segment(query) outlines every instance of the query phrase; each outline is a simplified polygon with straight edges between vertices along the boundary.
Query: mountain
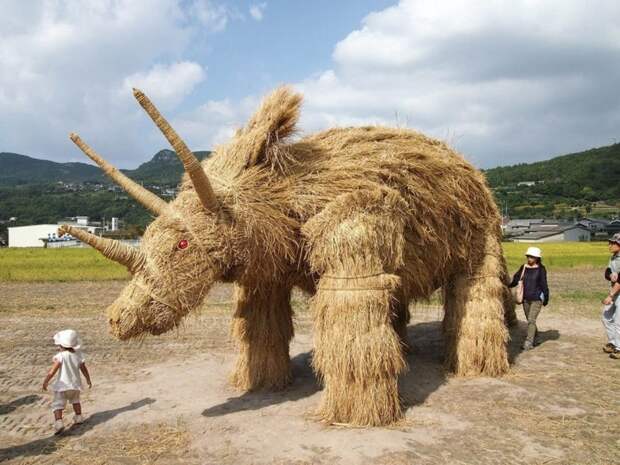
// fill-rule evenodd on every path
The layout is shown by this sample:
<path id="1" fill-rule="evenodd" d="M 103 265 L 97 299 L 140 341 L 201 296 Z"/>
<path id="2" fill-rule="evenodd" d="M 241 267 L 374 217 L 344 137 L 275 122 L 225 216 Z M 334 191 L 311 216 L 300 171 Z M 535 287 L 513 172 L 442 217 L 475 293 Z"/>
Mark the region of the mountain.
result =
<path id="1" fill-rule="evenodd" d="M 59 181 L 74 182 L 80 183 L 87 181 L 102 181 L 102 173 L 97 167 L 83 163 L 58 163 L 46 160 L 42 160 L 19 154 L 4 152 L 0 152 L 0 186 L 20 185 L 29 184 L 45 184 Z"/>
<path id="2" fill-rule="evenodd" d="M 598 192 L 602 198 L 620 199 L 620 143 L 556 157 L 549 160 L 526 164 L 494 168 L 484 171 L 488 181 L 492 187 L 515 185 L 521 182 L 535 182 L 567 185 L 571 184 L 582 189 L 591 189 Z"/>
<path id="3" fill-rule="evenodd" d="M 620 143 L 560 156 L 545 161 L 495 168 L 484 171 L 489 184 L 493 190 L 497 200 L 504 210 L 508 207 L 510 217 L 560 217 L 571 218 L 582 215 L 616 216 L 620 210 Z"/>
<path id="4" fill-rule="evenodd" d="M 38 185 L 54 183 L 61 181 L 65 183 L 82 183 L 86 182 L 103 183 L 110 182 L 97 166 L 79 162 L 67 163 L 60 163 L 38 159 L 23 155 L 5 152 L 0 152 L 0 187 L 23 185 Z M 174 151 L 168 150 L 161 150 L 150 160 L 142 164 L 134 170 L 121 170 L 130 177 L 144 183 L 163 185 L 176 185 L 180 180 L 183 172 L 183 168 Z M 194 153 L 201 161 L 211 153 L 207 151 L 199 151 Z"/>
<path id="5" fill-rule="evenodd" d="M 136 170 L 122 170 L 125 174 L 133 179 L 147 183 L 171 185 L 175 185 L 179 183 L 183 173 L 183 167 L 175 152 L 171 150 L 165 149 L 156 153 L 152 159 L 142 164 Z M 193 154 L 200 160 L 202 160 L 210 155 L 211 151 L 198 151 Z"/>

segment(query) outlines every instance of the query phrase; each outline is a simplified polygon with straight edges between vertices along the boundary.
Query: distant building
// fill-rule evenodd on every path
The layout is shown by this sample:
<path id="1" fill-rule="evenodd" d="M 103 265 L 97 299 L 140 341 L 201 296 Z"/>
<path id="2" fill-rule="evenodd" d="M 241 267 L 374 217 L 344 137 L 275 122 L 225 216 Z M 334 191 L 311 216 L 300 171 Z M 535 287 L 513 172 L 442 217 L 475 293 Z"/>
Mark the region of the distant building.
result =
<path id="1" fill-rule="evenodd" d="M 595 233 L 600 232 L 604 232 L 610 223 L 609 221 L 604 219 L 590 218 L 581 218 L 577 224 L 581 225 L 589 229 Z"/>
<path id="2" fill-rule="evenodd" d="M 571 224 L 540 225 L 537 227 L 533 227 L 519 235 L 512 237 L 513 242 L 526 243 L 551 242 L 564 241 L 591 241 L 593 232 L 583 225 L 571 223 Z"/>
<path id="3" fill-rule="evenodd" d="M 68 234 L 58 238 L 58 230 L 61 224 L 67 224 L 86 231 L 93 234 L 101 235 L 104 229 L 100 223 L 89 222 L 89 216 L 76 216 L 60 221 L 56 224 L 45 224 L 14 227 L 8 227 L 8 234 L 9 238 L 8 247 L 46 247 L 50 248 L 67 247 L 80 247 L 84 246 L 81 242 Z M 113 218 L 112 222 L 118 229 L 118 218 Z"/>
<path id="4" fill-rule="evenodd" d="M 503 227 L 504 233 L 506 236 L 517 235 L 529 230 L 536 225 L 544 224 L 546 220 L 542 219 L 513 219 L 505 223 Z M 553 222 L 554 225 L 558 222 Z"/>
<path id="5" fill-rule="evenodd" d="M 620 219 L 616 219 L 608 223 L 605 229 L 606 231 L 610 236 L 616 233 L 620 232 Z"/>
<path id="6" fill-rule="evenodd" d="M 57 237 L 58 225 L 56 224 L 43 224 L 39 225 L 34 225 L 11 227 L 8 228 L 8 247 L 45 247 L 47 240 L 53 237 Z"/>
<path id="7" fill-rule="evenodd" d="M 92 234 L 101 235 L 104 229 L 100 222 L 90 222 L 88 216 L 78 216 L 74 217 L 70 217 L 58 222 L 58 225 L 65 224 L 79 228 L 91 233 Z"/>

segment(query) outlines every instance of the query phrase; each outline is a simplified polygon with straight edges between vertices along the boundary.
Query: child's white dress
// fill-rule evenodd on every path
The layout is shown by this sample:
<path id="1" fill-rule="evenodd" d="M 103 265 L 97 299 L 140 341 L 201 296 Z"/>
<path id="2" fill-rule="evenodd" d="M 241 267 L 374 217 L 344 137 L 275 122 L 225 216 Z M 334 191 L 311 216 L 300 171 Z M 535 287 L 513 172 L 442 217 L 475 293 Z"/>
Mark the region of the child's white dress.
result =
<path id="1" fill-rule="evenodd" d="M 53 362 L 59 362 L 60 366 L 56 380 L 52 386 L 54 397 L 52 403 L 52 410 L 61 410 L 65 408 L 67 401 L 73 404 L 80 402 L 80 392 L 82 388 L 80 373 L 80 367 L 85 361 L 83 354 L 79 351 L 70 352 L 72 351 L 65 350 L 58 353 L 53 357 Z"/>

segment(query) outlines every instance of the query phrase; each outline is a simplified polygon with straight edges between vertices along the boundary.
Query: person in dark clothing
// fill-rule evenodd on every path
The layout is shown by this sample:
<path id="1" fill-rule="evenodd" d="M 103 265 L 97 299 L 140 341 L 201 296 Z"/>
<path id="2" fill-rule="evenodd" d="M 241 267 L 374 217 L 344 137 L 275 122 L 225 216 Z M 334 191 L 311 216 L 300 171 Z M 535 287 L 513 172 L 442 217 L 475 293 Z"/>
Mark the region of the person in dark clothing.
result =
<path id="1" fill-rule="evenodd" d="M 546 269 L 542 263 L 542 253 L 540 249 L 536 247 L 529 247 L 526 253 L 527 263 L 521 266 L 515 274 L 509 287 L 516 287 L 522 279 L 523 281 L 523 303 L 524 311 L 528 324 L 527 336 L 523 345 L 523 350 L 529 350 L 534 347 L 537 333 L 536 320 L 543 306 L 548 304 L 550 295 L 549 294 Z"/>

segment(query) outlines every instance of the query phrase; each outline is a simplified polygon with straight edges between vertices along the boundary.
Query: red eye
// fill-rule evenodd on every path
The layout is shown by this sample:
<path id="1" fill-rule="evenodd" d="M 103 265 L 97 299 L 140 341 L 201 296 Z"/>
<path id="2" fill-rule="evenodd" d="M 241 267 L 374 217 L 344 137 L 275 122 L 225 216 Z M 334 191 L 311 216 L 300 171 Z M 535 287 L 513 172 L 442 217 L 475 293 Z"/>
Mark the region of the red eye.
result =
<path id="1" fill-rule="evenodd" d="M 178 246 L 177 244 L 178 249 L 182 249 L 181 250 L 185 249 L 189 246 L 189 242 L 187 240 L 183 239 L 184 240 L 179 241 Z"/>

